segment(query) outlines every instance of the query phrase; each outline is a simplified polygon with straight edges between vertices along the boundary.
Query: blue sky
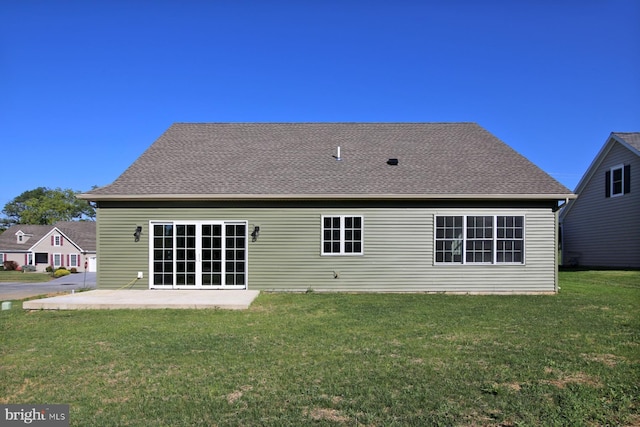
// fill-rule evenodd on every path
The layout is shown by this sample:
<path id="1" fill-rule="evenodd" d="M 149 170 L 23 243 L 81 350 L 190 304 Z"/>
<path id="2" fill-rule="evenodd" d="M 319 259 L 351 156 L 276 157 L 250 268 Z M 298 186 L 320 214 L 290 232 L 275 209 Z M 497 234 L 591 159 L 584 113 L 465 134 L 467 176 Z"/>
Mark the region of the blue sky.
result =
<path id="1" fill-rule="evenodd" d="M 640 130 L 640 0 L 528 0 L 376 1 L 322 0 L 216 1 L 140 0 L 80 1 L 20 0 L 0 3 L 0 130 L 1 164 L 0 208 L 20 193 L 40 186 L 68 188 L 81 191 L 110 183 L 174 122 L 477 122 L 572 190 L 610 133 Z"/>

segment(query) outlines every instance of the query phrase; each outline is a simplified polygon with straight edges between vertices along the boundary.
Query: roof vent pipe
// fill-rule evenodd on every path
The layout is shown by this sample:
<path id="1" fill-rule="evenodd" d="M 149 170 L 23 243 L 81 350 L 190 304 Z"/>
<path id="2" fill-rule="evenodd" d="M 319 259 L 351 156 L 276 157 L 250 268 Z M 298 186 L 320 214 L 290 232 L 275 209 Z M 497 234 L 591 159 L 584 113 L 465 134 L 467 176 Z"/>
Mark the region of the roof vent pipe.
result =
<path id="1" fill-rule="evenodd" d="M 397 158 L 389 158 L 387 162 L 387 164 L 393 166 L 397 166 L 399 163 Z"/>
<path id="2" fill-rule="evenodd" d="M 335 158 L 336 158 L 336 160 L 340 161 L 341 159 L 341 148 L 339 145 L 337 148 L 337 154 Z"/>

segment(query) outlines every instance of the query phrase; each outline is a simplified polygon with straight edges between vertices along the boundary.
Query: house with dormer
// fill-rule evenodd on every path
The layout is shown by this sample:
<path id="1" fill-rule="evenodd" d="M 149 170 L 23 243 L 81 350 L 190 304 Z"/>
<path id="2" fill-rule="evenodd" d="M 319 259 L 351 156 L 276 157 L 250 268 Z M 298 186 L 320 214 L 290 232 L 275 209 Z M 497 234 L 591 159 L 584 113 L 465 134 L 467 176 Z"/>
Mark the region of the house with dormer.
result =
<path id="1" fill-rule="evenodd" d="M 82 221 L 76 222 L 66 221 L 50 225 L 30 225 L 20 224 L 12 226 L 0 235 L 0 266 L 6 261 L 14 261 L 20 266 L 32 266 L 37 272 L 44 272 L 49 265 L 53 268 L 64 267 L 68 269 L 74 268 L 79 271 L 92 271 L 97 271 L 96 240 L 96 224 L 92 221 Z"/>

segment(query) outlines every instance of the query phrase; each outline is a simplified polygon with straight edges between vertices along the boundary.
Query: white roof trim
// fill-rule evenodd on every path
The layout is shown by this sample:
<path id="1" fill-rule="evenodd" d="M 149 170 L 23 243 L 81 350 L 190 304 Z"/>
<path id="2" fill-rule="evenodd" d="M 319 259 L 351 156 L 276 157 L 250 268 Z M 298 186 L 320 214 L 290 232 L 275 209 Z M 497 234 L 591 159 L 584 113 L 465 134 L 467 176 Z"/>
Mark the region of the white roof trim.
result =
<path id="1" fill-rule="evenodd" d="M 56 231 L 61 235 L 81 252 L 85 252 L 79 245 L 75 243 L 75 241 L 70 238 L 64 233 L 56 227 L 54 227 L 48 232 L 39 240 L 33 245 L 29 248 L 30 250 L 52 235 L 52 233 L 56 232 Z"/>
<path id="2" fill-rule="evenodd" d="M 97 195 L 84 193 L 78 196 L 78 198 L 94 201 L 201 201 L 214 200 L 218 201 L 225 200 L 454 200 L 458 199 L 467 200 L 558 200 L 576 199 L 576 195 L 572 193 L 560 194 L 154 194 L 132 195 Z"/>
<path id="3" fill-rule="evenodd" d="M 574 191 L 575 195 L 579 195 L 586 186 L 602 163 L 615 144 L 618 143 L 628 149 L 633 153 L 640 156 L 640 151 L 636 149 L 625 141 L 617 136 L 612 132 L 603 146 L 595 157 L 578 183 Z M 560 215 L 560 220 L 562 221 L 570 211 L 574 203 L 571 200 L 562 211 Z"/>

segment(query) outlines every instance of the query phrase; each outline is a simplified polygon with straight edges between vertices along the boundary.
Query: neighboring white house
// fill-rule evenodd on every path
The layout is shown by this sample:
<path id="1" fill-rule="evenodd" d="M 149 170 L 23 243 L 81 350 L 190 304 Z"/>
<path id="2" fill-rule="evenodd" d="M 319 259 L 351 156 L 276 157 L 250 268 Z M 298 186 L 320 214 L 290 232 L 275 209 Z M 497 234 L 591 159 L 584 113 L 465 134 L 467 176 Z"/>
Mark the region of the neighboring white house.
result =
<path id="1" fill-rule="evenodd" d="M 575 189 L 578 199 L 570 201 L 560 216 L 562 231 L 563 265 L 572 265 L 614 267 L 640 267 L 640 132 L 628 133 L 612 132 Z"/>
<path id="2" fill-rule="evenodd" d="M 75 268 L 79 271 L 86 271 L 93 272 L 97 271 L 96 240 L 96 223 L 92 221 L 81 221 L 77 222 L 59 222 L 54 225 L 32 225 L 20 224 L 12 226 L 0 236 L 0 265 L 7 261 L 14 261 L 20 266 L 31 265 L 41 272 L 45 271 L 47 266 L 56 267 Z"/>

